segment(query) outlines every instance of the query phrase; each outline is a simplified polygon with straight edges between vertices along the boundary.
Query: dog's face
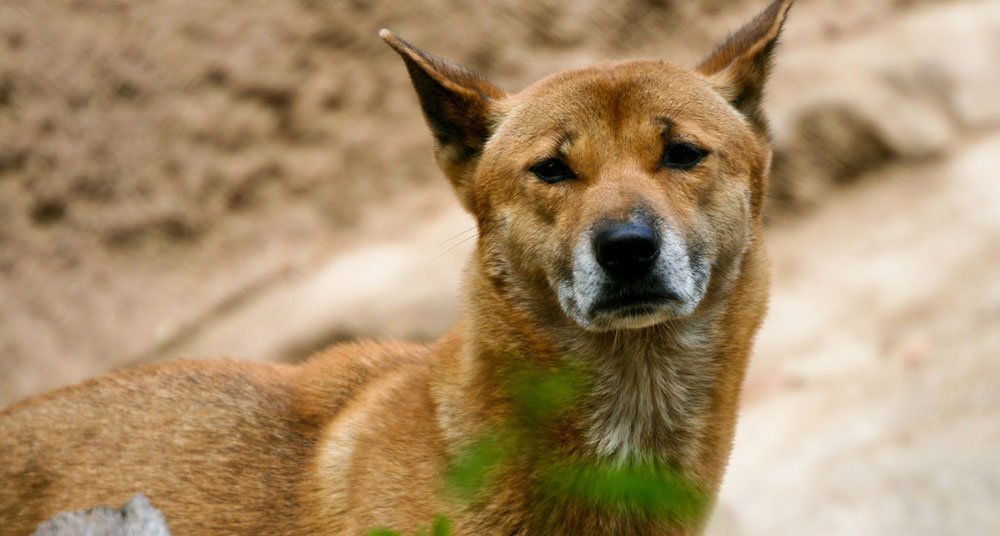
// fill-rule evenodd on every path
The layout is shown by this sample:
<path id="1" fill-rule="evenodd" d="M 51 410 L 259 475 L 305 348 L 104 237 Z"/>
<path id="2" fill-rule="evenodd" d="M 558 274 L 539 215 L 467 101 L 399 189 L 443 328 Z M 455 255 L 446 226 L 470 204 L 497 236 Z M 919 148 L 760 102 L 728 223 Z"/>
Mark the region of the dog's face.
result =
<path id="1" fill-rule="evenodd" d="M 704 78 L 662 62 L 649 61 L 606 65 L 557 75 L 503 101 L 499 113 L 500 121 L 485 146 L 470 194 L 480 217 L 491 221 L 482 227 L 485 247 L 496 249 L 515 277 L 543 276 L 566 315 L 588 330 L 644 327 L 694 312 L 704 296 L 715 269 L 728 269 L 742 255 L 754 221 L 752 204 L 768 154 L 748 123 Z"/>
<path id="2" fill-rule="evenodd" d="M 382 36 L 403 55 L 438 143 L 438 161 L 458 191 L 459 197 L 479 222 L 481 249 L 498 275 L 512 279 L 518 287 L 557 301 L 564 314 L 585 329 L 594 331 L 645 327 L 693 313 L 703 301 L 714 279 L 731 280 L 758 222 L 770 152 L 759 104 L 770 55 L 789 3 L 778 1 L 718 48 L 695 72 L 658 61 L 626 62 L 561 73 L 510 96 L 475 75 L 420 51 L 388 33 Z"/>

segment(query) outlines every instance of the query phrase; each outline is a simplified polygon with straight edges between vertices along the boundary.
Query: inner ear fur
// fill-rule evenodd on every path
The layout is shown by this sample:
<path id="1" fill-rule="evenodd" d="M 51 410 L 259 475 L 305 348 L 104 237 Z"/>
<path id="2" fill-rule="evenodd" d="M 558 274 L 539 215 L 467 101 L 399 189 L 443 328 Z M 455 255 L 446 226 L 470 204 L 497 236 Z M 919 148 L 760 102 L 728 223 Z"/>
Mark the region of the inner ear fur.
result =
<path id="1" fill-rule="evenodd" d="M 761 108 L 764 88 L 771 69 L 773 53 L 793 0 L 775 0 L 759 14 L 719 44 L 695 69 L 708 77 L 718 91 L 738 110 L 747 117 L 753 127 L 759 134 L 767 136 L 769 128 Z"/>
<path id="2" fill-rule="evenodd" d="M 504 98 L 505 92 L 473 71 L 428 53 L 414 46 L 384 28 L 378 35 L 402 57 L 416 91 L 426 120 L 435 138 L 437 161 L 456 189 L 463 203 L 468 203 L 468 186 L 478 158 L 492 131 L 491 102 Z"/>

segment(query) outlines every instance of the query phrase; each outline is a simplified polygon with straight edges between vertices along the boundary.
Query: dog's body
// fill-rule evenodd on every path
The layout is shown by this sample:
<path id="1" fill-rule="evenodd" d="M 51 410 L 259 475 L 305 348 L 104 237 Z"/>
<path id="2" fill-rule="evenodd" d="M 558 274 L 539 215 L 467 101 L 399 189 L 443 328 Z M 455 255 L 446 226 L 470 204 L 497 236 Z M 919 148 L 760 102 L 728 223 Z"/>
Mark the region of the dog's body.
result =
<path id="1" fill-rule="evenodd" d="M 122 503 L 137 491 L 149 496 L 176 534 L 361 534 L 379 526 L 412 533 L 444 515 L 456 534 L 695 534 L 705 522 L 707 507 L 683 512 L 630 502 L 629 491 L 604 498 L 588 487 L 588 473 L 559 472 L 552 467 L 654 467 L 672 475 L 709 504 L 721 481 L 731 446 L 740 389 L 752 341 L 766 308 L 767 273 L 760 242 L 761 206 L 770 153 L 759 105 L 771 53 L 790 2 L 777 0 L 692 72 L 657 61 L 615 63 L 556 75 L 510 97 L 475 75 L 422 52 L 386 32 L 382 37 L 403 56 L 438 144 L 437 159 L 479 227 L 479 245 L 466 273 L 463 321 L 433 346 L 356 344 L 335 347 L 298 367 L 227 362 L 180 362 L 123 372 L 17 404 L 0 415 L 0 534 L 21 535 L 59 511 Z M 554 409 L 525 409 L 516 380 L 527 369 L 537 376 L 568 367 L 585 372 L 585 392 Z M 495 439 L 481 483 L 465 495 L 449 492 L 444 482 L 485 437 Z"/>

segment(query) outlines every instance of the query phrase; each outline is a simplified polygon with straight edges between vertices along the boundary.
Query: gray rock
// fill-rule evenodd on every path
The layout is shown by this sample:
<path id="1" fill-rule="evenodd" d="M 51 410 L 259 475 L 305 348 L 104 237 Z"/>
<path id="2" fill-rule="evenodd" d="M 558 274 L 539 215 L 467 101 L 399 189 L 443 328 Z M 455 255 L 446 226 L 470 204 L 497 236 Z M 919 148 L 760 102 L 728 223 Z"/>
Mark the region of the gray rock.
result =
<path id="1" fill-rule="evenodd" d="M 60 513 L 42 524 L 36 529 L 34 536 L 171 536 L 161 512 L 154 508 L 145 496 L 140 493 L 134 496 L 120 509 L 101 506 L 86 510 Z"/>

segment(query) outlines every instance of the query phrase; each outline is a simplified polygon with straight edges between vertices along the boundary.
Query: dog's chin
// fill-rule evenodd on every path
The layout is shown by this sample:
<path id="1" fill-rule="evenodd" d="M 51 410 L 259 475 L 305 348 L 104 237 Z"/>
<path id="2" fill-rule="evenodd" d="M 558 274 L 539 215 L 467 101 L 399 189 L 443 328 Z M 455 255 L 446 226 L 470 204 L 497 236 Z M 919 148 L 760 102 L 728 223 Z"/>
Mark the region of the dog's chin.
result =
<path id="1" fill-rule="evenodd" d="M 696 308 L 683 303 L 672 302 L 670 303 L 642 303 L 623 305 L 613 308 L 602 308 L 588 314 L 586 324 L 580 324 L 583 328 L 589 331 L 631 330 L 643 329 L 687 316 Z"/>
<path id="2" fill-rule="evenodd" d="M 612 305 L 596 306 L 587 311 L 581 311 L 573 307 L 563 311 L 586 331 L 599 332 L 618 330 L 635 330 L 647 328 L 666 322 L 683 318 L 690 315 L 697 308 L 697 303 L 673 300 L 648 300 L 629 303 L 620 303 Z"/>
<path id="3" fill-rule="evenodd" d="M 676 316 L 667 311 L 659 310 L 621 310 L 623 311 L 607 312 L 592 316 L 588 321 L 588 325 L 583 327 L 589 331 L 632 330 L 647 328 L 675 318 Z"/>

